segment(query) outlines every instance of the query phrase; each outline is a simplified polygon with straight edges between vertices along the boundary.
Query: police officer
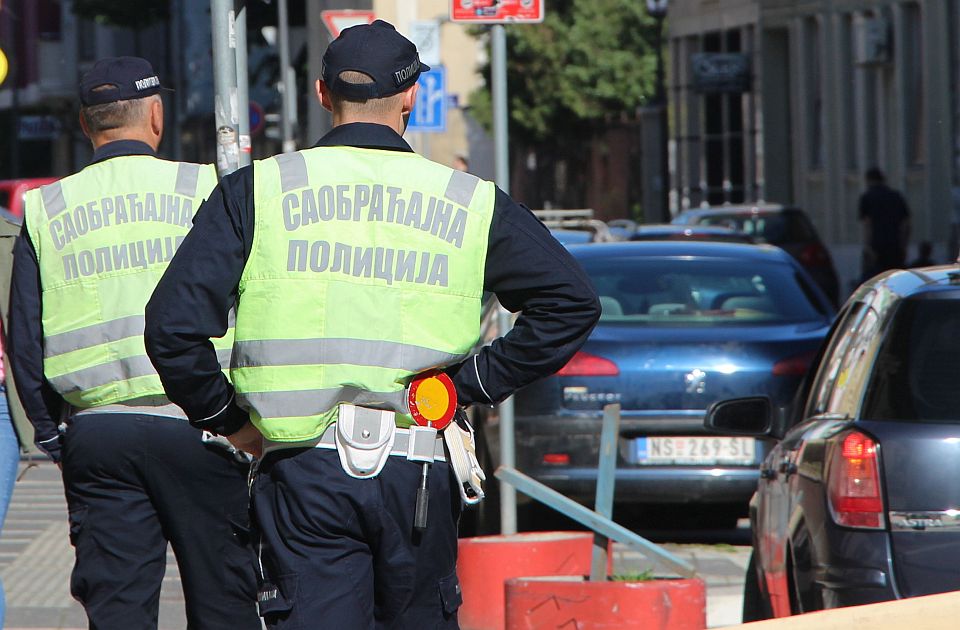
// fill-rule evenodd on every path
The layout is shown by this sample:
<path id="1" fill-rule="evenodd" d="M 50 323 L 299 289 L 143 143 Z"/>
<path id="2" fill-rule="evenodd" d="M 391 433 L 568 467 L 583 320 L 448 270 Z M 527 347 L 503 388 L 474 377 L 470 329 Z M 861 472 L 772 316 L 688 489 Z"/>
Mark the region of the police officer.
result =
<path id="1" fill-rule="evenodd" d="M 166 161 L 155 156 L 164 129 L 160 81 L 147 61 L 129 56 L 99 60 L 80 81 L 80 124 L 94 147 L 93 162 L 78 173 L 26 194 L 24 227 L 15 248 L 11 296 L 10 355 L 23 404 L 35 428 L 37 445 L 61 465 L 69 511 L 70 537 L 77 553 L 70 591 L 85 607 L 91 628 L 156 629 L 168 540 L 176 555 L 184 587 L 188 628 L 259 629 L 254 599 L 256 586 L 252 556 L 239 537 L 246 525 L 246 467 L 224 448 L 202 442 L 202 435 L 167 398 L 143 347 L 144 304 L 190 227 L 197 209 L 217 181 L 212 166 Z M 216 352 L 229 361 L 229 340 L 215 340 Z M 68 427 L 62 436 L 57 428 L 63 419 Z M 209 368 L 221 375 L 217 362 Z"/>
<path id="2" fill-rule="evenodd" d="M 202 207 L 196 225 L 161 280 L 147 307 L 146 346 L 171 400 L 182 406 L 197 427 L 223 426 L 232 443 L 262 458 L 252 488 L 253 509 L 260 536 L 260 612 L 274 628 L 455 628 L 461 597 L 455 569 L 461 499 L 441 442 L 427 476 L 426 529 L 413 526 L 423 465 L 407 459 L 414 438 L 404 389 L 419 373 L 440 365 L 451 376 L 460 405 L 497 403 L 518 388 L 560 369 L 585 340 L 599 316 L 598 299 L 583 270 L 532 214 L 490 183 L 416 155 L 401 137 L 415 101 L 417 77 L 426 69 L 413 45 L 385 21 L 345 29 L 325 53 L 317 94 L 323 106 L 332 111 L 334 128 L 313 148 L 259 161 L 224 178 Z M 522 312 L 511 334 L 471 355 L 478 338 L 482 293 L 492 290 L 506 308 Z M 217 359 L 207 339 L 224 333 L 227 312 L 239 295 L 231 384 L 211 368 Z M 384 412 L 389 417 L 388 447 L 380 437 Z"/>

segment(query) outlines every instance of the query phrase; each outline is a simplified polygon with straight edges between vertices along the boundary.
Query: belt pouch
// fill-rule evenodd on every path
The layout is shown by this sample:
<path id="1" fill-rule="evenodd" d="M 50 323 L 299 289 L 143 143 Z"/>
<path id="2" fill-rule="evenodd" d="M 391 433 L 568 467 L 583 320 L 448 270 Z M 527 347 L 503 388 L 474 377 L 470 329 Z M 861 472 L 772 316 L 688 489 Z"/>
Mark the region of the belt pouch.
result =
<path id="1" fill-rule="evenodd" d="M 360 479 L 372 478 L 379 474 L 391 452 L 395 437 L 395 413 L 391 411 L 371 409 L 350 404 L 340 404 L 335 434 L 336 447 L 343 469 L 349 476 Z"/>

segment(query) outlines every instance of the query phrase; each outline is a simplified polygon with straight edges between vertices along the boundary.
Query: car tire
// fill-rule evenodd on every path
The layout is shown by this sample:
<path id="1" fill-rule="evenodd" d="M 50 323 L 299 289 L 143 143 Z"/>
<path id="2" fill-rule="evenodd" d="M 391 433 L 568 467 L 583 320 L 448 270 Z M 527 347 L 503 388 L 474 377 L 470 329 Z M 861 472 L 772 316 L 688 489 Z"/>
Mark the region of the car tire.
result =
<path id="1" fill-rule="evenodd" d="M 756 551 L 751 551 L 745 576 L 742 615 L 742 623 L 765 620 L 773 618 L 771 607 L 767 598 L 761 588 L 756 563 Z"/>

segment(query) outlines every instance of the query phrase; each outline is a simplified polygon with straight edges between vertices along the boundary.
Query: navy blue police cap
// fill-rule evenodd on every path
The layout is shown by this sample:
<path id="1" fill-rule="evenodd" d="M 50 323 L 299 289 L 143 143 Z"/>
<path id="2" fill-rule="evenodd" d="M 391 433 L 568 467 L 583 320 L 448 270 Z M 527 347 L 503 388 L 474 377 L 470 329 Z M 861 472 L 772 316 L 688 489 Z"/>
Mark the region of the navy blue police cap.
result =
<path id="1" fill-rule="evenodd" d="M 387 97 L 403 91 L 415 84 L 422 71 L 430 70 L 429 66 L 421 62 L 415 45 L 397 31 L 393 25 L 382 20 L 377 20 L 372 23 L 359 25 L 344 29 L 328 47 L 323 58 L 322 78 L 332 92 L 347 99 L 363 100 Z M 343 81 L 339 75 L 345 71 L 360 72 L 371 77 L 374 82 L 361 84 Z"/>
<path id="2" fill-rule="evenodd" d="M 84 74 L 80 83 L 80 100 L 85 107 L 119 101 L 143 98 L 160 92 L 163 88 L 158 77 L 149 62 L 143 58 L 128 56 L 99 59 L 89 71 Z"/>

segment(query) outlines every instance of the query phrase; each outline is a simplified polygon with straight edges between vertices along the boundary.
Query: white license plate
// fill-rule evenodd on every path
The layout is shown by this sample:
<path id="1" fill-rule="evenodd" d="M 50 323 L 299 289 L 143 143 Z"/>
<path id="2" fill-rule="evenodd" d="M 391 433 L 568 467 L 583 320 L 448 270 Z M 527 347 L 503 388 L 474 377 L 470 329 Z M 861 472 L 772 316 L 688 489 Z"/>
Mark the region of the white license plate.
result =
<path id="1" fill-rule="evenodd" d="M 658 436 L 633 439 L 633 461 L 638 464 L 753 464 L 755 460 L 756 438 L 748 437 Z"/>

